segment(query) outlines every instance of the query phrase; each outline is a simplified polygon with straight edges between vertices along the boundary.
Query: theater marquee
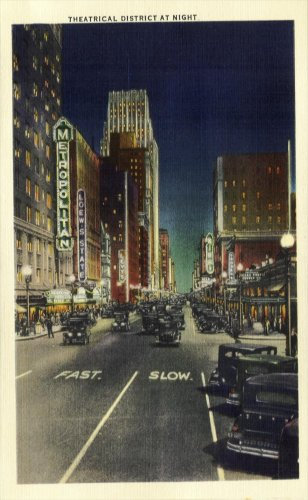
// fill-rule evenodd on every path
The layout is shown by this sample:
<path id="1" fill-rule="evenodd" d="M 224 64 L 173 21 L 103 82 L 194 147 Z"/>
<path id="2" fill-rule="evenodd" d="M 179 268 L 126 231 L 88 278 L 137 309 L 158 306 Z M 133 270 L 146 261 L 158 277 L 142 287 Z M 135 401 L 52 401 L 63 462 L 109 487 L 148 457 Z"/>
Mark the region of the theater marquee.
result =
<path id="1" fill-rule="evenodd" d="M 73 126 L 64 118 L 60 118 L 53 128 L 53 139 L 56 143 L 57 165 L 56 173 L 57 183 L 57 225 L 56 248 L 60 251 L 70 251 L 73 247 L 73 241 L 71 229 L 70 191 L 69 153 L 69 143 L 73 138 Z"/>

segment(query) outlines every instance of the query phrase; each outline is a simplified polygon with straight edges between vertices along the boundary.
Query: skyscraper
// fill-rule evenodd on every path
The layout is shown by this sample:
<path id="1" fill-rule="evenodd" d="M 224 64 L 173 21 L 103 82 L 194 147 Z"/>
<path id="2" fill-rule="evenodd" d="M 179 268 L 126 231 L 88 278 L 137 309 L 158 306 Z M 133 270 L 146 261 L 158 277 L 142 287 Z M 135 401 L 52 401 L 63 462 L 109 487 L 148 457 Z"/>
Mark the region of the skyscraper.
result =
<path id="1" fill-rule="evenodd" d="M 31 272 L 30 301 L 31 317 L 37 307 L 44 302 L 44 292 L 53 287 L 56 282 L 55 252 L 54 241 L 56 210 L 55 196 L 56 192 L 55 177 L 55 155 L 52 138 L 52 127 L 61 114 L 61 25 L 15 25 L 13 29 L 13 113 L 14 129 L 13 133 L 14 147 L 14 212 L 16 283 L 16 300 L 21 304 L 25 303 L 26 297 L 24 269 L 28 265 L 28 272 Z"/>
<path id="2" fill-rule="evenodd" d="M 153 185 L 146 186 L 146 189 L 152 189 L 152 206 L 148 208 L 149 229 L 151 254 L 150 262 L 151 276 L 151 288 L 159 288 L 159 181 L 159 164 L 158 147 L 154 137 L 152 123 L 149 110 L 149 102 L 146 90 L 133 90 L 123 91 L 109 91 L 107 113 L 107 119 L 104 125 L 103 137 L 101 143 L 101 154 L 104 156 L 110 156 L 111 136 L 113 132 L 121 133 L 126 132 L 134 132 L 136 139 L 137 147 L 148 150 L 152 173 Z"/>

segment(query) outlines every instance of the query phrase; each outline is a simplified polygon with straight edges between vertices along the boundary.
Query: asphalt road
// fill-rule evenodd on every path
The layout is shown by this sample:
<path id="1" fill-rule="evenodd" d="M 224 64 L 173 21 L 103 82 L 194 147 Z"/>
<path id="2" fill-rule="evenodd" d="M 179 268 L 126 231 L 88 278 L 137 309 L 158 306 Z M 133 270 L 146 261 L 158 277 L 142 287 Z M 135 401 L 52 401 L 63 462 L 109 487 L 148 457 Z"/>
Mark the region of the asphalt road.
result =
<path id="1" fill-rule="evenodd" d="M 131 315 L 131 332 L 111 333 L 111 319 L 100 320 L 94 328 L 88 345 L 62 346 L 62 333 L 56 333 L 54 340 L 46 337 L 24 342 L 16 342 L 17 452 L 18 483 L 40 483 L 194 481 L 262 479 L 272 478 L 275 472 L 271 462 L 238 461 L 225 454 L 225 439 L 234 419 L 226 410 L 223 398 L 206 395 L 204 388 L 211 371 L 216 365 L 219 344 L 230 340 L 226 334 L 205 335 L 197 332 L 192 319 L 190 308 L 185 307 L 186 326 L 180 347 L 157 347 L 153 336 L 138 335 L 142 324 L 138 316 Z"/>

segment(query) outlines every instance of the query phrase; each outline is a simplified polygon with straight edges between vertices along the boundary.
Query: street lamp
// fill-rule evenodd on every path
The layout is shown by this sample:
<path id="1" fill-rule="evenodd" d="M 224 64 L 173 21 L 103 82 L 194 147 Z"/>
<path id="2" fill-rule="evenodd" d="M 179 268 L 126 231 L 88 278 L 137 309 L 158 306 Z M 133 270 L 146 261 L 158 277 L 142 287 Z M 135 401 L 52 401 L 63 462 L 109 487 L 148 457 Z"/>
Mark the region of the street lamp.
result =
<path id="1" fill-rule="evenodd" d="M 71 292 L 72 296 L 71 301 L 71 312 L 73 312 L 74 308 L 74 304 L 73 293 L 74 285 L 76 278 L 74 274 L 71 274 L 68 279 L 68 280 L 71 285 Z"/>
<path id="2" fill-rule="evenodd" d="M 238 275 L 239 285 L 239 326 L 240 334 L 242 331 L 242 282 L 241 273 L 243 270 L 243 264 L 240 262 L 237 266 Z"/>
<path id="3" fill-rule="evenodd" d="M 223 271 L 221 277 L 222 277 L 223 287 L 223 296 L 224 302 L 223 300 L 224 306 L 224 317 L 226 314 L 226 284 L 227 272 L 225 271 Z"/>
<path id="4" fill-rule="evenodd" d="M 285 258 L 285 271 L 286 285 L 285 289 L 286 317 L 286 355 L 291 355 L 291 290 L 290 267 L 290 250 L 293 246 L 295 242 L 294 236 L 290 232 L 284 233 L 280 241 L 280 244 L 284 252 Z"/>
<path id="5" fill-rule="evenodd" d="M 31 266 L 27 265 L 23 265 L 21 270 L 23 277 L 24 275 L 26 285 L 27 299 L 27 327 L 29 330 L 30 320 L 30 315 L 29 296 L 29 284 L 31 280 L 32 270 Z"/>

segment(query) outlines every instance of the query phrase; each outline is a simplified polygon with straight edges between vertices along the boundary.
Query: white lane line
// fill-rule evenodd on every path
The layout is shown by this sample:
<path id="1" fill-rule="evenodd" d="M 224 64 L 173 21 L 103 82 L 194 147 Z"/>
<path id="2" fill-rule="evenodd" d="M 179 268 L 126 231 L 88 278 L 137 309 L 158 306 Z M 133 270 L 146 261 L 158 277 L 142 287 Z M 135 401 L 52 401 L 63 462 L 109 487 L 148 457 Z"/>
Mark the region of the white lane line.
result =
<path id="1" fill-rule="evenodd" d="M 88 440 L 85 444 L 72 463 L 58 483 L 66 483 L 81 461 L 84 456 L 96 437 L 98 433 L 107 421 L 110 416 L 134 380 L 138 374 L 138 371 L 136 371 L 108 410 L 92 433 Z"/>
<path id="2" fill-rule="evenodd" d="M 24 372 L 24 373 L 17 376 L 16 375 L 16 380 L 29 374 L 32 373 L 32 370 L 28 370 L 30 371 Z"/>
<path id="3" fill-rule="evenodd" d="M 210 402 L 208 394 L 206 393 L 205 397 L 207 406 L 208 407 L 210 423 L 211 430 L 213 442 L 217 442 L 217 435 L 216 430 L 213 413 L 211 409 L 210 408 Z M 219 466 L 217 466 L 217 471 L 219 480 L 225 480 L 224 473 L 224 469 Z M 202 383 L 203 387 L 206 388 L 205 376 L 203 372 L 201 373 Z"/>

